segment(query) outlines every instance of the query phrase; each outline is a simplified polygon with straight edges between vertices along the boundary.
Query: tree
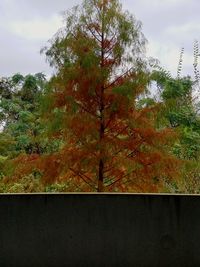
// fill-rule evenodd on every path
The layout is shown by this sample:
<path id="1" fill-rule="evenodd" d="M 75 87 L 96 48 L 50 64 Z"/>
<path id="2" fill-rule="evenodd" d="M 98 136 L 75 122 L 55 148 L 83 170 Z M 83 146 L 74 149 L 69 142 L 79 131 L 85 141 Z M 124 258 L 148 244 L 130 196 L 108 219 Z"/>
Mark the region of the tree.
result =
<path id="1" fill-rule="evenodd" d="M 199 157 L 200 147 L 200 137 L 199 133 L 200 127 L 200 123 L 198 111 L 194 99 L 194 83 L 189 76 L 185 77 L 172 78 L 171 76 L 166 75 L 166 73 L 162 71 L 157 71 L 159 72 L 154 72 L 153 76 L 157 83 L 159 87 L 160 93 L 160 99 L 163 103 L 162 116 L 164 120 L 163 124 L 168 126 L 176 130 L 179 134 L 179 141 L 175 143 L 174 152 L 179 158 L 186 159 L 196 159 Z"/>
<path id="2" fill-rule="evenodd" d="M 199 102 L 198 98 L 196 95 L 195 88 L 198 83 L 197 76 L 198 72 L 195 68 L 195 80 L 188 76 L 186 77 L 181 77 L 183 50 L 182 48 L 177 76 L 177 78 L 173 78 L 170 74 L 163 70 L 155 71 L 152 76 L 155 80 L 159 88 L 159 94 L 160 92 L 159 100 L 162 102 L 163 106 L 160 117 L 161 118 L 160 123 L 165 126 L 167 125 L 172 128 L 178 133 L 178 137 L 172 149 L 174 154 L 184 162 L 181 169 L 182 174 L 177 184 L 174 183 L 176 192 L 187 193 L 199 193 L 200 188 L 199 179 L 199 173 L 200 167 L 199 163 L 200 153 L 200 125 L 199 108 L 198 110 Z"/>
<path id="3" fill-rule="evenodd" d="M 69 12 L 65 13 L 65 27 L 57 33 L 51 41 L 50 46 L 42 49 L 51 65 L 57 70 L 51 81 L 52 89 L 46 102 L 46 118 L 53 126 L 52 138 L 62 138 L 63 143 L 59 151 L 40 157 L 34 156 L 26 160 L 29 167 L 34 165 L 42 171 L 47 182 L 58 180 L 71 180 L 73 191 L 76 186 L 85 191 L 96 190 L 100 192 L 117 190 L 126 191 L 148 191 L 156 190 L 156 186 L 162 183 L 161 177 L 168 177 L 175 173 L 175 167 L 176 161 L 169 151 L 169 145 L 173 137 L 173 132 L 168 129 L 155 129 L 155 116 L 158 106 L 138 108 L 137 103 L 140 96 L 147 90 L 149 79 L 148 71 L 143 57 L 146 41 L 141 31 L 141 24 L 128 12 L 123 11 L 121 4 L 116 0 L 85 0 L 82 5 L 74 8 Z"/>
<path id="4" fill-rule="evenodd" d="M 42 147 L 39 143 L 38 136 L 41 130 L 42 126 L 39 120 L 40 115 L 39 108 L 40 103 L 40 99 L 44 92 L 46 81 L 45 76 L 41 73 L 33 75 L 30 74 L 25 76 L 18 73 L 10 77 L 6 78 L 2 78 L 0 82 L 0 113 L 1 123 L 3 126 L 3 130 L 0 136 L 0 144 L 6 148 L 6 155 L 10 157 L 9 150 L 13 152 L 13 157 L 20 153 L 24 152 L 30 154 L 37 151 L 38 154 Z M 12 140 L 12 146 L 8 146 L 8 139 Z M 2 150 L 0 149 L 0 155 L 4 155 L 5 153 L 1 152 Z"/>

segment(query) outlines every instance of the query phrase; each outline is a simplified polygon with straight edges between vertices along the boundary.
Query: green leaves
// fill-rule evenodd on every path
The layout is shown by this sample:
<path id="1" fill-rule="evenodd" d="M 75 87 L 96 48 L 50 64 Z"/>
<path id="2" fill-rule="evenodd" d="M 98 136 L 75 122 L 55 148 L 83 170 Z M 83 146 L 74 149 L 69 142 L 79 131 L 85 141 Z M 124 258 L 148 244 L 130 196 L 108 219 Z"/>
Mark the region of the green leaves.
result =
<path id="1" fill-rule="evenodd" d="M 112 91 L 117 94 L 119 94 L 128 98 L 132 98 L 131 97 L 133 94 L 133 86 L 130 85 L 132 84 L 122 84 L 124 85 L 114 87 Z"/>
<path id="2" fill-rule="evenodd" d="M 31 75 L 31 74 L 24 76 L 18 73 L 13 76 L 9 78 L 5 78 L 6 83 L 1 84 L 2 86 L 2 90 L 0 104 L 0 116 L 1 122 L 5 125 L 3 133 L 7 136 L 2 141 L 6 147 L 7 140 L 12 140 L 12 146 L 7 146 L 8 150 L 7 155 L 14 156 L 22 152 L 31 153 L 34 151 L 39 150 L 40 145 L 36 137 L 41 132 L 42 126 L 39 120 L 40 112 L 39 104 L 40 106 L 39 100 L 45 88 L 46 84 L 45 77 L 42 73 L 38 73 L 35 75 Z M 8 98 L 5 94 L 5 90 L 11 93 Z M 6 152 L 0 151 L 0 154 Z"/>
<path id="3" fill-rule="evenodd" d="M 161 98 L 164 104 L 163 115 L 167 120 L 170 126 L 176 130 L 179 135 L 179 141 L 174 145 L 173 150 L 174 154 L 178 157 L 182 159 L 194 160 L 198 160 L 200 156 L 200 118 L 198 113 L 196 109 L 197 104 L 193 102 L 193 87 L 194 83 L 189 76 L 181 78 L 179 73 L 177 79 L 172 78 L 166 71 L 161 70 L 160 72 L 154 72 L 152 77 L 156 80 L 161 92 Z"/>
<path id="4" fill-rule="evenodd" d="M 188 77 L 184 77 L 186 78 L 176 80 L 172 79 L 170 80 L 166 80 L 165 83 L 165 88 L 162 94 L 162 96 L 165 100 L 173 98 L 177 98 L 189 96 L 191 94 L 192 84 L 193 84 L 190 78 Z"/>
<path id="5" fill-rule="evenodd" d="M 173 152 L 180 158 L 194 160 L 198 160 L 198 159 L 200 155 L 200 133 L 197 132 L 190 128 L 185 127 L 181 133 L 180 141 L 181 142 L 174 145 Z"/>

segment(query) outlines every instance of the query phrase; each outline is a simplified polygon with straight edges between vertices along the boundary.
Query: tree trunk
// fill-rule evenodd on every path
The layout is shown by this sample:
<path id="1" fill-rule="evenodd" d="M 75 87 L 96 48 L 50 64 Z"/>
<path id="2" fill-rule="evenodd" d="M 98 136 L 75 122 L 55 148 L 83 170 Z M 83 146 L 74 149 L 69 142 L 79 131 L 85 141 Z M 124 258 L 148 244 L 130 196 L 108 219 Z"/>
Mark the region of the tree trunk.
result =
<path id="1" fill-rule="evenodd" d="M 104 112 L 104 88 L 105 82 L 103 79 L 102 83 L 100 95 L 100 127 L 99 131 L 100 145 L 100 157 L 99 164 L 98 183 L 98 192 L 103 192 L 104 190 L 104 150 L 102 142 L 104 138 L 105 127 Z M 102 26 L 101 45 L 101 65 L 102 73 L 103 75 L 104 63 L 104 21 L 105 7 L 105 3 L 103 2 Z"/>
<path id="2" fill-rule="evenodd" d="M 104 190 L 103 182 L 104 178 L 103 172 L 104 168 L 104 163 L 102 159 L 100 159 L 99 166 L 99 170 L 98 185 L 98 192 L 103 192 Z"/>

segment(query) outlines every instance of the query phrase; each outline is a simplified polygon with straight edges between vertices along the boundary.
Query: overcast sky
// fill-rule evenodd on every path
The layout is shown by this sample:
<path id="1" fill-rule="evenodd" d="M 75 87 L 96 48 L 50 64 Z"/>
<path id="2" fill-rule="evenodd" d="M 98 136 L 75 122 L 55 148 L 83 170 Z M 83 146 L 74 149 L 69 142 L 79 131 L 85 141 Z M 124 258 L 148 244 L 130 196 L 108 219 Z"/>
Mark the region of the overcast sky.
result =
<path id="1" fill-rule="evenodd" d="M 21 0 L 0 0 L 0 77 L 5 76 L 9 76 L 17 72 L 24 74 L 42 72 L 48 75 L 52 72 L 45 62 L 45 57 L 40 55 L 39 51 L 62 25 L 62 19 L 60 12 L 68 9 L 77 4 L 81 3 L 81 0 Z M 148 55 L 156 58 L 160 60 L 162 66 L 176 75 L 176 73 L 179 56 L 181 48 L 184 47 L 185 49 L 183 74 L 192 74 L 193 70 L 192 66 L 193 62 L 193 46 L 194 40 L 200 41 L 200 0 L 122 0 L 123 7 L 135 15 L 137 19 L 141 20 L 143 25 L 143 32 L 148 40 Z"/>

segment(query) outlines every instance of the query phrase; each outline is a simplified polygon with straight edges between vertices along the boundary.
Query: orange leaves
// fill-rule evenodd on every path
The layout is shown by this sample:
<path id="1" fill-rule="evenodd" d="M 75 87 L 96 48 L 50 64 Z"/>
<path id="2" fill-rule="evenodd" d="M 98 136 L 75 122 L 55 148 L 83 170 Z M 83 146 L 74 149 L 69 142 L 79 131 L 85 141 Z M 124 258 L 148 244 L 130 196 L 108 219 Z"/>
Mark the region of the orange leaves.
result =
<path id="1" fill-rule="evenodd" d="M 103 63 L 104 66 L 107 67 L 112 66 L 115 62 L 115 60 L 113 59 L 105 59 Z"/>
<path id="2" fill-rule="evenodd" d="M 98 7 L 101 9 L 105 7 L 111 0 L 100 0 L 98 3 Z"/>
<path id="3" fill-rule="evenodd" d="M 105 39 L 102 44 L 104 50 L 105 49 L 109 49 L 113 43 L 111 40 Z"/>
<path id="4" fill-rule="evenodd" d="M 97 23 L 93 22 L 89 24 L 88 27 L 92 30 L 99 32 L 100 32 L 100 27 L 99 23 Z"/>
<path id="5" fill-rule="evenodd" d="M 13 168 L 13 172 L 12 177 L 18 179 L 24 176 L 25 175 L 29 174 L 33 171 L 36 166 L 38 161 L 40 158 L 38 154 L 32 154 L 30 155 L 22 154 L 20 155 L 12 161 Z"/>
<path id="6" fill-rule="evenodd" d="M 72 188 L 77 186 L 78 190 L 97 190 L 100 183 L 104 185 L 104 191 L 132 191 L 137 190 L 145 191 L 156 190 L 156 185 L 153 181 L 156 176 L 160 179 L 175 173 L 174 159 L 170 152 L 170 142 L 173 142 L 174 135 L 169 129 L 156 129 L 156 117 L 158 109 L 156 105 L 146 107 L 138 105 L 138 100 L 146 90 L 148 86 L 149 76 L 142 64 L 133 64 L 138 56 L 134 51 L 142 52 L 144 40 L 137 23 L 128 13 L 124 13 L 118 2 L 113 0 L 88 1 L 78 10 L 74 17 L 70 15 L 66 29 L 47 52 L 47 56 L 51 59 L 51 54 L 58 67 L 57 76 L 51 84 L 55 87 L 52 93 L 53 105 L 49 117 L 52 123 L 59 132 L 60 147 L 56 151 L 42 156 L 34 161 L 37 167 L 44 174 L 44 181 L 67 180 L 72 184 Z"/>
<path id="7" fill-rule="evenodd" d="M 43 174 L 43 181 L 46 183 L 51 183 L 55 182 L 60 174 L 62 167 L 62 162 L 64 162 L 60 158 L 58 154 L 52 154 L 50 155 L 45 155 L 41 157 L 36 166 Z"/>

